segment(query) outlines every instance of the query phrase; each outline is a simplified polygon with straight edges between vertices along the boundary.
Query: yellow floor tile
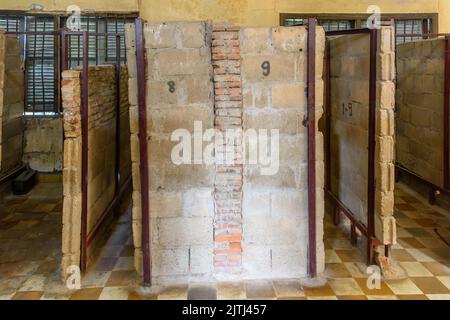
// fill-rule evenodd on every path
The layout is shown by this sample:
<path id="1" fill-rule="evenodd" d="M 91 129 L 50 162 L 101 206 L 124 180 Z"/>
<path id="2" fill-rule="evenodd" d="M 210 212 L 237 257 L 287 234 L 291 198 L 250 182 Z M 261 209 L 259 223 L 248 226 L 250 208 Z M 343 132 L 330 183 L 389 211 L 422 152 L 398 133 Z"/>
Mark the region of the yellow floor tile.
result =
<path id="1" fill-rule="evenodd" d="M 391 289 L 387 286 L 385 282 L 383 281 L 380 282 L 380 288 L 369 289 L 367 285 L 367 279 L 361 278 L 356 278 L 358 279 L 354 279 L 358 282 L 360 288 L 361 288 L 366 295 L 392 295 L 394 294 Z"/>
<path id="2" fill-rule="evenodd" d="M 450 290 L 450 276 L 440 276 L 436 277 L 436 278 L 442 283 Z"/>
<path id="3" fill-rule="evenodd" d="M 368 300 L 398 300 L 397 296 L 393 295 L 369 295 L 367 296 Z"/>
<path id="4" fill-rule="evenodd" d="M 363 295 L 363 292 L 354 278 L 339 278 L 337 279 L 329 279 L 328 282 L 331 287 L 337 296 Z"/>
<path id="5" fill-rule="evenodd" d="M 333 290 L 328 283 L 325 285 L 321 287 L 311 288 L 304 287 L 303 290 L 308 298 L 311 297 L 316 297 L 331 296 L 335 296 L 335 294 Z"/>
<path id="6" fill-rule="evenodd" d="M 99 300 L 127 300 L 129 296 L 129 291 L 127 288 L 123 287 L 104 287 L 99 297 Z"/>
<path id="7" fill-rule="evenodd" d="M 407 273 L 408 277 L 430 277 L 434 275 L 424 266 L 419 262 L 400 262 L 400 265 L 404 268 Z"/>
<path id="8" fill-rule="evenodd" d="M 339 263 L 343 261 L 339 258 L 339 257 L 334 250 L 335 249 L 331 249 L 329 250 L 325 250 L 325 263 Z"/>
<path id="9" fill-rule="evenodd" d="M 245 287 L 243 283 L 235 282 L 237 283 L 219 283 L 217 286 L 217 298 L 221 300 L 234 300 L 245 299 L 246 297 Z"/>
<path id="10" fill-rule="evenodd" d="M 302 290 L 301 285 L 299 280 L 277 280 L 273 281 L 273 287 L 274 287 L 277 298 L 282 297 L 304 297 L 305 295 L 304 291 Z"/>
<path id="11" fill-rule="evenodd" d="M 342 278 L 351 277 L 351 273 L 349 271 L 343 263 L 326 263 L 325 268 L 325 273 L 324 273 L 327 278 Z"/>
<path id="12" fill-rule="evenodd" d="M 427 294 L 428 299 L 431 300 L 450 300 L 450 294 Z"/>
<path id="13" fill-rule="evenodd" d="M 386 283 L 391 290 L 397 295 L 414 295 L 423 294 L 423 293 L 414 283 L 411 279 L 405 279 L 401 280 L 386 280 Z"/>
<path id="14" fill-rule="evenodd" d="M 433 277 L 418 277 L 416 278 L 412 278 L 412 280 L 423 293 L 428 294 L 445 294 L 450 293 L 449 289 L 440 281 L 437 278 Z"/>
<path id="15" fill-rule="evenodd" d="M 185 286 L 177 286 L 165 288 L 162 292 L 158 294 L 158 300 L 186 300 L 187 298 L 188 287 L 187 285 Z"/>

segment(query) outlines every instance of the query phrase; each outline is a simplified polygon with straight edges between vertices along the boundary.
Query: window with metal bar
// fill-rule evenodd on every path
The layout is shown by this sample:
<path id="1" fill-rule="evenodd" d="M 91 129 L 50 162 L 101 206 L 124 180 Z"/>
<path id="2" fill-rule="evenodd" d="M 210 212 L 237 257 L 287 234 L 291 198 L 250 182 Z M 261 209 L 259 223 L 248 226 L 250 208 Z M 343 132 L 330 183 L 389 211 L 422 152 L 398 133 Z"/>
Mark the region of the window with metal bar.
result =
<path id="1" fill-rule="evenodd" d="M 93 35 L 89 37 L 89 64 L 94 65 L 109 63 L 114 63 L 116 60 L 116 38 L 114 34 L 124 34 L 125 30 L 125 23 L 134 21 L 130 18 L 112 17 L 82 16 L 81 19 L 81 30 L 100 35 Z M 68 58 L 69 68 L 81 65 L 83 57 L 82 48 L 82 37 L 77 35 L 70 35 L 68 38 L 68 43 L 69 47 Z M 126 55 L 125 40 L 123 36 L 120 39 L 120 59 L 122 63 L 126 63 Z M 67 19 L 63 19 L 62 24 L 64 26 Z"/>
<path id="2" fill-rule="evenodd" d="M 60 69 L 58 57 L 59 51 L 57 37 L 50 35 L 19 35 L 25 65 L 25 115 L 54 115 L 60 112 L 59 107 L 59 77 Z M 0 28 L 11 32 L 26 31 L 53 31 L 58 28 L 58 21 L 63 28 L 67 18 L 53 15 L 43 15 L 29 16 L 25 14 L 5 14 L 0 16 Z M 81 16 L 81 29 L 93 33 L 113 33 L 124 34 L 125 28 L 125 23 L 133 22 L 133 18 L 117 15 L 112 16 Z M 89 39 L 89 64 L 94 65 L 116 62 L 116 37 L 112 35 L 91 35 Z M 82 37 L 72 35 L 68 37 L 68 55 L 69 69 L 82 64 Z M 126 57 L 125 38 L 120 36 L 120 57 L 122 63 L 126 63 Z"/>
<path id="3" fill-rule="evenodd" d="M 353 20 L 329 19 L 319 19 L 318 22 L 319 25 L 323 26 L 324 30 L 327 31 L 344 30 L 353 29 L 354 27 L 354 22 Z M 285 27 L 286 26 L 299 26 L 304 25 L 306 19 L 298 18 L 286 18 L 284 22 Z"/>
<path id="4" fill-rule="evenodd" d="M 401 43 L 417 41 L 423 39 L 423 33 L 425 33 L 423 27 L 424 20 L 420 19 L 413 20 L 395 20 L 395 30 L 397 35 L 413 35 L 417 34 L 417 37 L 409 36 L 405 37 L 397 36 L 396 40 L 397 44 Z"/>
<path id="5" fill-rule="evenodd" d="M 396 44 L 415 41 L 420 40 L 424 38 L 423 34 L 428 33 L 432 30 L 432 19 L 394 19 L 395 26 L 396 38 Z M 361 24 L 363 28 L 367 26 L 367 21 L 362 19 Z M 416 34 L 418 36 L 412 36 Z"/>
<path id="6" fill-rule="evenodd" d="M 55 74 L 57 59 L 55 55 L 55 36 L 51 35 L 26 35 L 25 54 L 26 60 L 25 70 L 26 88 L 26 97 L 25 114 L 48 115 L 54 115 L 57 111 L 58 102 L 56 96 L 57 85 L 55 81 Z M 54 31 L 54 17 L 30 16 L 25 17 L 25 27 L 27 31 L 34 32 L 45 32 Z"/>
<path id="7" fill-rule="evenodd" d="M 330 31 L 345 30 L 354 29 L 354 21 L 350 20 L 319 20 L 319 25 L 323 26 L 324 30 L 326 31 Z"/>

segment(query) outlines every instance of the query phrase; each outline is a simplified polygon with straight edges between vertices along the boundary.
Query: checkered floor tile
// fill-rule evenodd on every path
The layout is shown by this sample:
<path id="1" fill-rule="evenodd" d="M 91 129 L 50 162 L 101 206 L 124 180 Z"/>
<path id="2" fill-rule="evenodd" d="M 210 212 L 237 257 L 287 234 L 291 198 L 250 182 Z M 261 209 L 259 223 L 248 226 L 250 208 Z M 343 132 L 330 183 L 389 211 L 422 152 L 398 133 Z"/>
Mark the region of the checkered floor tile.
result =
<path id="1" fill-rule="evenodd" d="M 111 231 L 111 236 L 96 261 L 83 277 L 81 290 L 70 290 L 60 281 L 61 213 L 62 206 L 60 184 L 40 183 L 29 196 L 17 197 L 7 197 L 0 209 L 0 300 L 13 299 L 63 299 L 116 300 L 129 299 L 133 300 L 196 299 L 287 299 L 312 300 L 321 299 L 344 300 L 417 300 L 450 299 L 450 247 L 450 213 L 445 210 L 429 205 L 420 197 L 404 186 L 398 185 L 396 192 L 395 216 L 398 222 L 398 242 L 392 249 L 392 256 L 406 272 L 407 279 L 381 281 L 379 288 L 369 286 L 363 254 L 356 248 L 351 246 L 347 235 L 340 229 L 334 226 L 330 214 L 325 217 L 326 285 L 310 289 L 296 279 L 255 281 L 228 283 L 194 284 L 163 288 L 156 294 L 143 294 L 139 288 L 139 280 L 134 270 L 129 204 L 125 207 L 125 212 Z"/>

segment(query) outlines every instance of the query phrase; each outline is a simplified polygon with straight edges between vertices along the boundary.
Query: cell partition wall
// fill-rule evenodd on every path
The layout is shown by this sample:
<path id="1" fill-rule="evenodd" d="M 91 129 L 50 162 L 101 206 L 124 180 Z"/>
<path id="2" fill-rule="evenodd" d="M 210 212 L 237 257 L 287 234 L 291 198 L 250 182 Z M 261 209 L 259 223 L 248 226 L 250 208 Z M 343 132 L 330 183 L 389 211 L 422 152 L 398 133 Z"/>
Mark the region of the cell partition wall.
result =
<path id="1" fill-rule="evenodd" d="M 11 35 L 7 35 L 0 28 L 0 182 L 16 173 L 23 167 L 22 163 L 23 147 L 22 143 L 23 139 L 24 84 L 24 79 L 22 67 L 22 62 L 19 43 L 16 37 Z"/>
<path id="2" fill-rule="evenodd" d="M 396 122 L 397 132 L 396 136 L 397 142 L 396 157 L 398 178 L 409 176 L 419 180 L 429 187 L 430 202 L 435 203 L 436 195 L 440 193 L 450 196 L 449 128 L 450 80 L 450 40 L 447 36 L 433 39 L 425 40 L 397 45 L 397 87 L 396 96 L 397 113 Z"/>
<path id="3" fill-rule="evenodd" d="M 322 116 L 324 31 L 312 21 L 305 27 L 256 28 L 198 22 L 145 23 L 138 19 L 135 24 L 127 25 L 126 36 L 129 76 L 132 172 L 133 176 L 133 230 L 136 269 L 143 277 L 144 285 L 180 282 L 261 278 L 314 277 L 324 272 L 323 222 L 324 198 L 323 187 L 323 138 L 316 125 Z"/>
<path id="4" fill-rule="evenodd" d="M 63 190 L 64 195 L 63 208 L 63 244 L 62 273 L 64 278 L 69 267 L 79 265 L 84 272 L 95 256 L 102 243 L 102 236 L 116 209 L 122 196 L 131 183 L 131 170 L 129 128 L 128 75 L 127 66 L 121 64 L 120 51 L 120 34 L 112 34 L 117 39 L 116 46 L 117 54 L 115 64 L 89 66 L 88 44 L 89 32 L 73 32 L 61 30 L 61 40 L 63 44 L 70 43 L 68 37 L 82 35 L 82 66 L 63 71 L 61 89 L 64 118 L 64 147 Z M 68 65 L 67 46 L 62 45 L 62 64 L 64 70 Z"/>
<path id="5" fill-rule="evenodd" d="M 327 159 L 327 181 L 326 186 L 327 194 L 335 207 L 335 223 L 339 225 L 341 216 L 345 216 L 349 222 L 351 241 L 356 245 L 358 236 L 363 235 L 366 240 L 367 263 L 371 265 L 375 250 L 380 246 L 385 246 L 384 255 L 388 256 L 390 246 L 396 243 L 396 235 L 395 220 L 393 216 L 394 202 L 394 82 L 395 75 L 394 34 L 392 27 L 382 27 L 378 30 L 362 29 L 327 32 L 327 50 L 326 59 L 327 89 L 326 131 L 327 137 L 326 149 Z"/>

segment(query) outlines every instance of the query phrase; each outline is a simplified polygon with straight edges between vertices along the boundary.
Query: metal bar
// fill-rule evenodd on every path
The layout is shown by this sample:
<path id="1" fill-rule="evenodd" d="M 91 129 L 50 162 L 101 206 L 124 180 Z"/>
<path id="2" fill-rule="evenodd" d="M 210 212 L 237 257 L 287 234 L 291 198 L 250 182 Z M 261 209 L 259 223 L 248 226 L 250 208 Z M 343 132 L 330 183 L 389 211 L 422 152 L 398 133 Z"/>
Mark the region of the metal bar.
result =
<path id="1" fill-rule="evenodd" d="M 443 142 L 443 166 L 444 177 L 443 181 L 444 185 L 444 189 L 449 190 L 450 186 L 450 179 L 449 172 L 450 166 L 449 147 L 450 139 L 449 135 L 450 133 L 449 126 L 450 104 L 450 43 L 450 39 L 446 38 L 445 60 L 444 79 L 444 107 L 443 114 L 444 112 L 443 121 L 443 135 L 444 133 Z"/>
<path id="2" fill-rule="evenodd" d="M 326 143 L 325 149 L 326 161 L 327 161 L 326 166 L 326 187 L 330 190 L 332 190 L 332 179 L 331 174 L 332 176 L 331 164 L 332 166 L 331 159 L 331 119 L 332 115 L 331 88 L 331 60 L 330 62 L 331 57 L 330 50 L 331 50 L 329 41 L 326 45 L 326 84 L 325 82 L 326 88 L 326 119 L 325 117 L 326 125 L 326 139 L 325 143 Z"/>
<path id="3" fill-rule="evenodd" d="M 32 63 L 33 68 L 32 66 L 33 73 L 32 71 L 33 77 L 32 75 L 33 83 L 33 95 L 32 102 L 33 100 L 32 111 L 33 115 L 35 112 L 36 102 L 35 104 L 36 89 L 35 84 L 36 74 L 35 70 L 36 50 L 36 34 L 34 37 L 33 53 L 32 58 L 33 65 Z M 35 32 L 37 29 L 37 20 L 35 17 L 34 22 L 34 26 Z"/>
<path id="4" fill-rule="evenodd" d="M 146 96 L 145 69 L 145 59 L 144 52 L 145 48 L 144 44 L 143 27 L 143 19 L 137 18 L 135 22 L 136 42 L 136 57 L 137 69 L 139 121 L 139 134 L 140 156 L 141 199 L 142 217 L 142 238 L 143 260 L 143 282 L 144 286 L 151 286 L 151 265 L 150 242 L 149 196 L 148 192 L 149 184 L 148 161 L 147 130 Z"/>
<path id="5" fill-rule="evenodd" d="M 428 186 L 433 192 L 438 191 L 442 194 L 447 196 L 450 197 L 450 190 L 446 190 L 443 188 L 438 186 L 427 180 L 415 173 L 403 167 L 397 163 L 396 166 L 396 170 L 398 174 L 404 174 L 414 178 L 415 179 Z"/>
<path id="6" fill-rule="evenodd" d="M 5 174 L 2 176 L 0 176 L 0 186 L 4 184 L 17 176 L 26 169 L 26 166 L 24 165 L 20 165 L 7 172 L 1 174 Z"/>
<path id="7" fill-rule="evenodd" d="M 121 68 L 120 37 L 116 37 L 116 58 L 115 69 L 116 91 L 116 141 L 115 164 L 115 193 L 117 197 L 119 191 L 121 179 L 120 174 L 120 131 L 121 123 L 120 119 L 121 115 Z"/>
<path id="8" fill-rule="evenodd" d="M 25 67 L 23 71 L 24 81 L 24 110 L 28 111 L 27 107 L 28 105 L 28 88 L 27 81 L 24 80 L 27 79 L 27 75 L 28 69 L 27 67 L 29 62 L 28 51 L 28 37 L 25 33 L 25 35 L 23 35 L 23 64 Z M 27 17 L 25 16 L 23 20 L 23 30 L 25 30 L 28 28 Z"/>
<path id="9" fill-rule="evenodd" d="M 64 71 L 68 69 L 68 54 L 67 47 L 68 49 L 67 42 L 66 31 L 62 30 L 61 31 L 60 35 L 61 49 L 61 71 Z"/>
<path id="10" fill-rule="evenodd" d="M 89 94 L 88 89 L 88 47 L 89 35 L 86 30 L 83 34 L 83 61 L 82 72 L 81 113 L 82 147 L 82 169 L 81 167 L 82 175 L 82 202 L 81 225 L 81 252 L 80 267 L 83 272 L 86 270 L 87 264 L 87 226 L 88 204 L 88 142 L 89 144 L 88 133 L 89 120 L 88 97 Z"/>
<path id="11" fill-rule="evenodd" d="M 61 95 L 60 90 L 61 85 L 60 73 L 61 75 L 60 68 L 60 62 L 61 58 L 59 49 L 60 47 L 60 40 L 57 34 L 53 36 L 54 56 L 54 82 L 53 80 L 54 86 L 54 113 L 62 113 Z M 60 21 L 59 17 L 55 16 L 54 19 L 54 29 L 60 29 Z"/>
<path id="12" fill-rule="evenodd" d="M 369 148 L 368 157 L 368 200 L 367 204 L 368 220 L 367 224 L 368 236 L 367 263 L 370 264 L 372 257 L 372 249 L 370 242 L 374 235 L 375 204 L 375 192 L 376 188 L 375 173 L 375 158 L 376 136 L 376 114 L 377 104 L 376 97 L 377 67 L 377 59 L 378 29 L 372 29 L 370 33 L 370 68 L 369 91 L 369 129 L 368 150 Z"/>
<path id="13" fill-rule="evenodd" d="M 361 221 L 357 220 L 353 214 L 350 209 L 349 209 L 339 200 L 337 196 L 332 193 L 332 191 L 325 188 L 325 192 L 328 196 L 335 204 L 340 211 L 346 216 L 365 237 L 368 237 L 368 232 L 367 228 Z"/>
<path id="14" fill-rule="evenodd" d="M 41 58 L 41 84 L 42 95 L 41 93 L 42 99 L 42 110 L 45 114 L 46 108 L 45 89 L 44 69 L 44 62 L 45 48 L 45 44 L 46 36 L 44 35 L 42 35 L 42 39 Z M 46 21 L 44 18 L 43 23 L 43 31 L 45 31 L 46 27 Z"/>
<path id="15" fill-rule="evenodd" d="M 427 36 L 423 36 L 423 34 L 425 34 L 429 33 L 428 22 L 428 20 L 427 19 L 423 19 L 422 22 L 422 39 L 428 39 L 428 37 Z"/>
<path id="16" fill-rule="evenodd" d="M 96 64 L 97 66 L 99 61 L 98 58 L 98 36 L 95 36 L 95 56 Z M 98 31 L 98 25 L 99 27 L 98 21 L 98 17 L 96 17 L 95 20 L 95 30 L 97 34 Z"/>
<path id="17" fill-rule="evenodd" d="M 308 224 L 309 232 L 308 261 L 308 273 L 310 278 L 315 278 L 317 275 L 316 248 L 316 164 L 316 144 L 315 137 L 316 133 L 315 104 L 315 89 L 316 67 L 316 19 L 310 18 L 308 21 L 308 35 L 307 48 L 308 54 L 307 58 L 308 62 L 307 77 L 307 116 L 308 154 Z"/>

